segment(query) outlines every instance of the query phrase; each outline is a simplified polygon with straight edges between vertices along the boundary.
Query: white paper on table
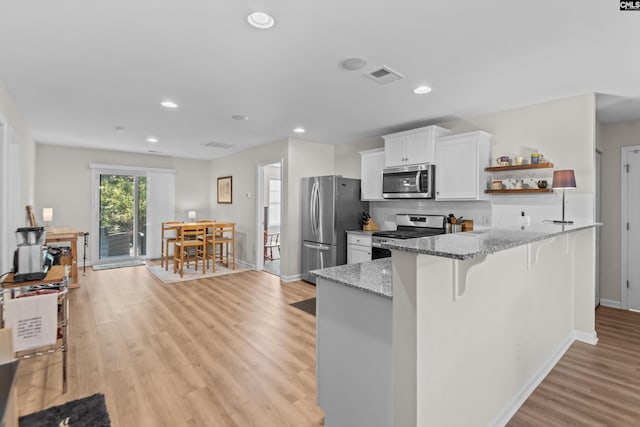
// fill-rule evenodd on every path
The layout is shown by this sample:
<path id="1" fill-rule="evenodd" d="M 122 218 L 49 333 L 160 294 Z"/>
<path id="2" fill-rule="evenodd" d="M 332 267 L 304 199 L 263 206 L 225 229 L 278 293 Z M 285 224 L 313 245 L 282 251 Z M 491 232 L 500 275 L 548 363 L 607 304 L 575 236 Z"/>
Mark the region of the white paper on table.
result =
<path id="1" fill-rule="evenodd" d="M 14 351 L 18 352 L 55 344 L 57 337 L 57 311 L 58 293 L 46 294 L 6 300 L 5 303 L 5 327 L 12 328 Z"/>

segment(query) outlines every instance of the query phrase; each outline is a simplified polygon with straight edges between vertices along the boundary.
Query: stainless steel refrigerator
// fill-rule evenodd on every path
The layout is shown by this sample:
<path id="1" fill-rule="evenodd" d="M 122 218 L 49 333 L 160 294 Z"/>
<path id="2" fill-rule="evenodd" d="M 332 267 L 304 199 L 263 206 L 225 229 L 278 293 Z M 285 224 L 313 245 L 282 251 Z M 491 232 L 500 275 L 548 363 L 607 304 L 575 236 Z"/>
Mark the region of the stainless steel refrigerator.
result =
<path id="1" fill-rule="evenodd" d="M 360 202 L 360 180 L 333 176 L 323 176 L 319 177 L 301 178 L 301 240 L 301 279 L 312 283 L 316 282 L 316 278 L 308 273 L 312 270 L 346 264 L 347 254 L 347 240 L 346 231 L 360 229 L 359 219 L 362 212 L 369 210 L 369 202 Z"/>

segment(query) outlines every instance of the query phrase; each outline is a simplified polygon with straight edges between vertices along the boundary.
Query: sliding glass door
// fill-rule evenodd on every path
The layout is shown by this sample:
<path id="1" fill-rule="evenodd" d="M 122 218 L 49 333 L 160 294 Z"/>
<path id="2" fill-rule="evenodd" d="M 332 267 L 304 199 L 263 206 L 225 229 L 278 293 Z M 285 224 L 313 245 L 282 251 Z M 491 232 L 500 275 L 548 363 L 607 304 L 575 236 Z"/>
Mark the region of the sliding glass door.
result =
<path id="1" fill-rule="evenodd" d="M 147 176 L 137 175 L 109 173 L 99 173 L 99 180 L 99 258 L 99 263 L 128 258 L 139 258 L 146 255 L 147 217 Z"/>

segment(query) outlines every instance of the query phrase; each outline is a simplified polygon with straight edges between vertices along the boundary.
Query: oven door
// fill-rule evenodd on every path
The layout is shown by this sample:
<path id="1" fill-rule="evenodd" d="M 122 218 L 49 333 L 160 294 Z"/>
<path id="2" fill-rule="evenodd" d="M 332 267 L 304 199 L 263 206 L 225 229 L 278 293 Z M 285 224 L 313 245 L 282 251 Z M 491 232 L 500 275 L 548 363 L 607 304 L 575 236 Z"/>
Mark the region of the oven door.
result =
<path id="1" fill-rule="evenodd" d="M 434 169 L 434 165 L 414 165 L 405 167 L 389 168 L 384 169 L 383 174 L 383 197 L 387 199 L 403 199 L 407 198 L 426 199 L 433 198 L 433 191 Z"/>
<path id="2" fill-rule="evenodd" d="M 391 250 L 385 248 L 372 246 L 372 260 L 384 258 L 391 257 Z"/>

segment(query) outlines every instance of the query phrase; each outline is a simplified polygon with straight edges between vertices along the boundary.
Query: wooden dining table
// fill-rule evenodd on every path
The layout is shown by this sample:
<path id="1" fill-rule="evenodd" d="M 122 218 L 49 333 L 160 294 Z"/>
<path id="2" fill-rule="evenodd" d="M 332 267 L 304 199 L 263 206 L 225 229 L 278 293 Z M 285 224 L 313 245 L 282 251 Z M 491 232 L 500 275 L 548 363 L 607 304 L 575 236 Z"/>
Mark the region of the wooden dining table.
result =
<path id="1" fill-rule="evenodd" d="M 213 248 L 213 263 L 215 264 L 217 259 L 224 263 L 227 268 L 231 267 L 234 271 L 236 268 L 235 241 L 235 223 L 223 221 L 201 221 L 197 222 L 184 222 L 167 224 L 163 223 L 163 230 L 175 230 L 178 237 L 181 233 L 181 231 L 184 227 L 193 226 L 205 226 L 207 236 L 215 236 Z M 224 245 L 225 254 L 221 253 L 219 258 L 216 258 L 215 247 L 220 242 L 222 252 Z M 231 260 L 229 260 L 229 245 L 231 245 Z M 226 262 L 221 261 L 224 255 Z"/>

